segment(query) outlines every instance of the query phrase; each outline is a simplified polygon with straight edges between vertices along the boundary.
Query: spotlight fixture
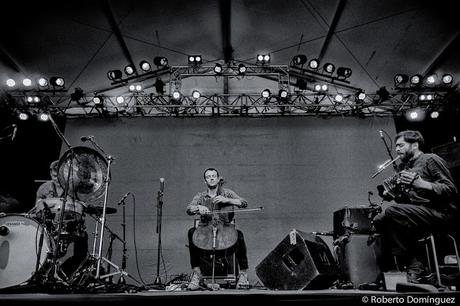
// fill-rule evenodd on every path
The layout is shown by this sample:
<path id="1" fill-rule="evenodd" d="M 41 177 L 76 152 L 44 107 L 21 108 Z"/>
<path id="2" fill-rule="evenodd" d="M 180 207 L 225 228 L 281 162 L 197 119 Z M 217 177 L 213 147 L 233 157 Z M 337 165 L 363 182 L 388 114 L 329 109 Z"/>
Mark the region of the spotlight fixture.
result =
<path id="1" fill-rule="evenodd" d="M 107 75 L 108 79 L 113 81 L 117 80 L 121 80 L 122 76 L 122 74 L 121 70 L 112 70 L 107 73 Z M 51 83 L 51 80 L 50 81 Z"/>
<path id="2" fill-rule="evenodd" d="M 261 65 L 269 63 L 271 60 L 271 56 L 268 54 L 258 54 L 256 59 L 256 63 L 259 64 L 263 64 Z"/>
<path id="3" fill-rule="evenodd" d="M 200 55 L 192 55 L 188 56 L 188 64 L 193 66 L 197 66 L 202 64 L 202 56 Z"/>
<path id="4" fill-rule="evenodd" d="M 6 85 L 9 87 L 13 87 L 17 84 L 16 83 L 13 79 L 7 79 L 6 81 Z"/>
<path id="5" fill-rule="evenodd" d="M 31 103 L 35 102 L 34 101 L 33 97 L 31 96 L 27 96 L 26 98 L 26 102 Z"/>
<path id="6" fill-rule="evenodd" d="M 243 64 L 239 64 L 238 67 L 238 74 L 241 74 L 239 75 L 246 73 L 247 69 L 245 65 Z"/>
<path id="7" fill-rule="evenodd" d="M 54 87 L 64 87 L 65 82 L 64 79 L 65 78 L 59 77 L 55 77 L 57 76 L 50 78 L 50 84 Z"/>
<path id="8" fill-rule="evenodd" d="M 317 70 L 319 67 L 319 60 L 317 59 L 313 59 L 311 60 L 310 60 L 308 65 L 310 69 L 315 70 Z"/>
<path id="9" fill-rule="evenodd" d="M 223 70 L 223 68 L 221 64 L 217 63 L 216 63 L 214 67 L 214 72 L 217 74 L 221 74 Z"/>
<path id="10" fill-rule="evenodd" d="M 76 101 L 77 102 L 81 99 L 83 98 L 84 94 L 83 90 L 82 89 L 77 87 L 76 89 L 75 87 L 73 94 L 72 92 L 70 96 L 72 101 Z"/>
<path id="11" fill-rule="evenodd" d="M 144 71 L 148 71 L 151 70 L 151 64 L 145 60 L 142 60 L 139 64 L 140 68 Z"/>
<path id="12" fill-rule="evenodd" d="M 284 100 L 287 99 L 288 95 L 288 92 L 286 90 L 282 89 L 280 89 L 279 92 L 279 98 Z"/>
<path id="13" fill-rule="evenodd" d="M 19 119 L 25 121 L 23 120 L 27 120 L 29 117 L 29 115 L 28 114 L 24 112 L 20 112 L 18 116 Z"/>
<path id="14" fill-rule="evenodd" d="M 131 84 L 131 86 L 130 84 L 128 88 L 130 92 L 134 92 L 136 90 L 136 86 L 133 84 Z"/>
<path id="15" fill-rule="evenodd" d="M 197 90 L 193 90 L 192 94 L 192 98 L 195 99 L 199 99 L 201 95 L 199 91 Z"/>
<path id="16" fill-rule="evenodd" d="M 39 78 L 37 82 L 40 87 L 44 87 L 48 86 L 49 83 L 47 79 L 43 77 L 42 77 L 40 78 Z"/>
<path id="17" fill-rule="evenodd" d="M 301 90 L 306 90 L 307 88 L 307 82 L 303 79 L 298 78 L 295 85 L 297 87 Z"/>
<path id="18" fill-rule="evenodd" d="M 93 102 L 96 106 L 98 105 L 102 105 L 103 101 L 103 96 L 99 95 L 95 95 L 97 96 L 94 96 L 92 102 L 93 100 Z"/>
<path id="19" fill-rule="evenodd" d="M 153 61 L 156 66 L 159 67 L 164 67 L 168 66 L 168 61 L 166 57 L 162 57 L 159 56 L 155 57 Z"/>
<path id="20" fill-rule="evenodd" d="M 315 84 L 314 87 L 314 91 L 319 92 L 326 92 L 328 89 L 328 85 L 326 84 Z"/>
<path id="21" fill-rule="evenodd" d="M 179 100 L 181 97 L 181 93 L 178 91 L 174 91 L 172 94 L 172 98 L 175 100 Z"/>
<path id="22" fill-rule="evenodd" d="M 453 78 L 451 74 L 444 74 L 442 78 L 442 83 L 446 85 L 448 85 L 452 84 L 453 80 Z"/>
<path id="23" fill-rule="evenodd" d="M 417 122 L 423 121 L 424 120 L 426 115 L 425 111 L 419 108 L 413 108 L 415 109 L 410 109 L 406 111 L 405 116 L 408 121 Z"/>
<path id="24" fill-rule="evenodd" d="M 398 87 L 406 85 L 409 80 L 409 79 L 408 75 L 404 74 L 396 74 L 394 78 L 394 83 L 396 87 Z"/>
<path id="25" fill-rule="evenodd" d="M 430 117 L 433 119 L 437 119 L 439 116 L 440 115 L 438 111 L 433 111 L 432 113 L 431 111 Z"/>
<path id="26" fill-rule="evenodd" d="M 24 86 L 29 87 L 33 84 L 32 83 L 31 79 L 27 78 L 24 78 L 22 82 Z"/>
<path id="27" fill-rule="evenodd" d="M 135 90 L 138 92 L 142 91 L 142 85 L 138 84 L 135 86 Z"/>
<path id="28" fill-rule="evenodd" d="M 292 60 L 292 61 L 294 65 L 303 66 L 307 61 L 307 56 L 302 54 L 300 54 L 295 56 L 294 56 Z"/>
<path id="29" fill-rule="evenodd" d="M 335 101 L 340 103 L 341 102 L 342 102 L 344 98 L 342 94 L 336 94 L 334 98 Z"/>
<path id="30" fill-rule="evenodd" d="M 49 120 L 49 115 L 45 113 L 42 113 L 38 115 L 39 120 L 40 120 L 45 122 Z"/>
<path id="31" fill-rule="evenodd" d="M 154 86 L 156 90 L 156 92 L 160 95 L 164 95 L 165 91 L 165 84 L 159 77 L 154 84 Z"/>
<path id="32" fill-rule="evenodd" d="M 122 96 L 118 96 L 116 97 L 116 101 L 119 105 L 120 104 L 124 103 L 124 97 Z"/>
<path id="33" fill-rule="evenodd" d="M 323 65 L 324 72 L 329 73 L 327 74 L 332 74 L 335 70 L 335 65 L 331 63 L 327 63 Z"/>
<path id="34" fill-rule="evenodd" d="M 438 79 L 436 74 L 430 74 L 432 75 L 428 75 L 425 80 L 426 84 L 431 86 L 436 84 L 434 83 L 436 83 Z"/>
<path id="35" fill-rule="evenodd" d="M 127 75 L 129 76 L 135 73 L 135 67 L 131 65 L 126 65 L 128 66 L 125 66 L 124 70 L 126 74 Z"/>
<path id="36" fill-rule="evenodd" d="M 365 97 L 366 99 L 366 93 L 365 95 L 364 91 L 360 90 L 357 94 L 357 99 L 360 101 L 364 101 Z"/>
<path id="37" fill-rule="evenodd" d="M 323 91 L 327 91 L 328 89 L 328 85 L 326 84 L 322 84 L 321 87 L 322 92 Z"/>
<path id="38" fill-rule="evenodd" d="M 264 89 L 261 93 L 262 98 L 267 99 L 271 96 L 271 93 L 269 89 Z"/>
<path id="39" fill-rule="evenodd" d="M 318 92 L 321 91 L 321 85 L 319 84 L 315 84 L 314 86 L 314 90 Z"/>
<path id="40" fill-rule="evenodd" d="M 420 85 L 422 76 L 418 74 L 411 76 L 410 81 L 411 85 L 416 86 L 416 85 Z"/>
<path id="41" fill-rule="evenodd" d="M 337 70 L 337 74 L 338 78 L 342 78 L 344 79 L 348 78 L 352 75 L 352 71 L 351 68 L 343 67 L 339 67 Z"/>

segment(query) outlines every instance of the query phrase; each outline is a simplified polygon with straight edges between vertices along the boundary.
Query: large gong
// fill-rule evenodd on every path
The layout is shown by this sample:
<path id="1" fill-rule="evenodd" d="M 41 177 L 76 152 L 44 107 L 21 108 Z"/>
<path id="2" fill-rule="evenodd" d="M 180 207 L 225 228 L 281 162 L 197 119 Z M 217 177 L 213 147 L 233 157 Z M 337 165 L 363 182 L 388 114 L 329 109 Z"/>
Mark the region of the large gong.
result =
<path id="1" fill-rule="evenodd" d="M 81 201 L 87 202 L 96 200 L 104 194 L 105 183 L 107 176 L 107 168 L 108 164 L 106 159 L 98 152 L 88 147 L 81 146 L 72 148 L 65 152 L 59 161 L 58 168 L 58 180 L 64 190 L 68 183 L 68 194 Z"/>

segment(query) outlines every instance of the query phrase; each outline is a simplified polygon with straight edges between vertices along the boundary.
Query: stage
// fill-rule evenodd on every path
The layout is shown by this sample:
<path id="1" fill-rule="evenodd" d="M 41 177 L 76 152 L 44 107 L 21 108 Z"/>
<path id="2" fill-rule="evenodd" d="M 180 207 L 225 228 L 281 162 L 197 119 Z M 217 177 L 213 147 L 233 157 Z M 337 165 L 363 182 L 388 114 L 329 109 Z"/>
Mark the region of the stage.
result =
<path id="1" fill-rule="evenodd" d="M 455 304 L 460 296 L 460 291 L 428 292 L 416 292 L 417 288 L 412 292 L 378 291 L 372 291 L 352 289 L 348 290 L 338 289 L 312 290 L 275 290 L 253 289 L 244 290 L 223 289 L 215 291 L 188 291 L 144 290 L 136 292 L 81 294 L 61 294 L 33 292 L 13 293 L 11 291 L 0 295 L 3 305 L 20 305 L 41 304 L 45 305 L 56 304 L 92 304 L 117 305 L 162 303 L 217 303 L 221 305 L 234 305 L 241 302 L 274 303 L 278 304 L 309 303 L 315 305 L 340 305 L 351 304 L 355 305 L 376 304 L 411 304 L 438 305 Z"/>

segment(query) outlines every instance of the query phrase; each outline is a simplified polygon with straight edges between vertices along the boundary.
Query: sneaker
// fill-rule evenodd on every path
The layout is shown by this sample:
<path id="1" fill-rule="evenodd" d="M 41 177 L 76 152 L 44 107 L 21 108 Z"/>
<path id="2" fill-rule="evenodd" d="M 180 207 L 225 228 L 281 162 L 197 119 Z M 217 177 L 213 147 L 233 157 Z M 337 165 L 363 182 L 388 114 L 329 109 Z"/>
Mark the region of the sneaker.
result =
<path id="1" fill-rule="evenodd" d="M 192 274 L 190 282 L 187 288 L 187 290 L 189 290 L 193 291 L 197 290 L 201 288 L 200 284 L 202 277 L 200 273 L 194 271 Z"/>
<path id="2" fill-rule="evenodd" d="M 238 280 L 236 285 L 236 289 L 249 289 L 249 283 L 248 279 L 247 274 L 246 272 L 240 272 L 238 276 Z"/>

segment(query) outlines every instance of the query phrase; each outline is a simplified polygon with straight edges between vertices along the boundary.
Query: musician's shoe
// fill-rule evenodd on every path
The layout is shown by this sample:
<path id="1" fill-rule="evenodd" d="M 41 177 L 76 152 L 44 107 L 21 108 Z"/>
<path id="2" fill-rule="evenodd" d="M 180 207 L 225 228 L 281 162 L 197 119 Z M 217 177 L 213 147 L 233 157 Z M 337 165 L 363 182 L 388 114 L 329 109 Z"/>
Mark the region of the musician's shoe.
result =
<path id="1" fill-rule="evenodd" d="M 248 279 L 247 274 L 246 272 L 240 272 L 238 276 L 238 280 L 236 285 L 236 289 L 249 289 L 249 283 Z"/>
<path id="2" fill-rule="evenodd" d="M 424 272 L 424 268 L 422 263 L 414 259 L 413 259 L 406 269 L 408 281 L 412 283 L 420 283 L 421 278 Z"/>
<path id="3" fill-rule="evenodd" d="M 189 290 L 193 291 L 198 290 L 201 288 L 200 284 L 202 280 L 202 276 L 201 273 L 194 271 L 192 274 L 190 282 L 187 288 L 187 290 Z"/>

